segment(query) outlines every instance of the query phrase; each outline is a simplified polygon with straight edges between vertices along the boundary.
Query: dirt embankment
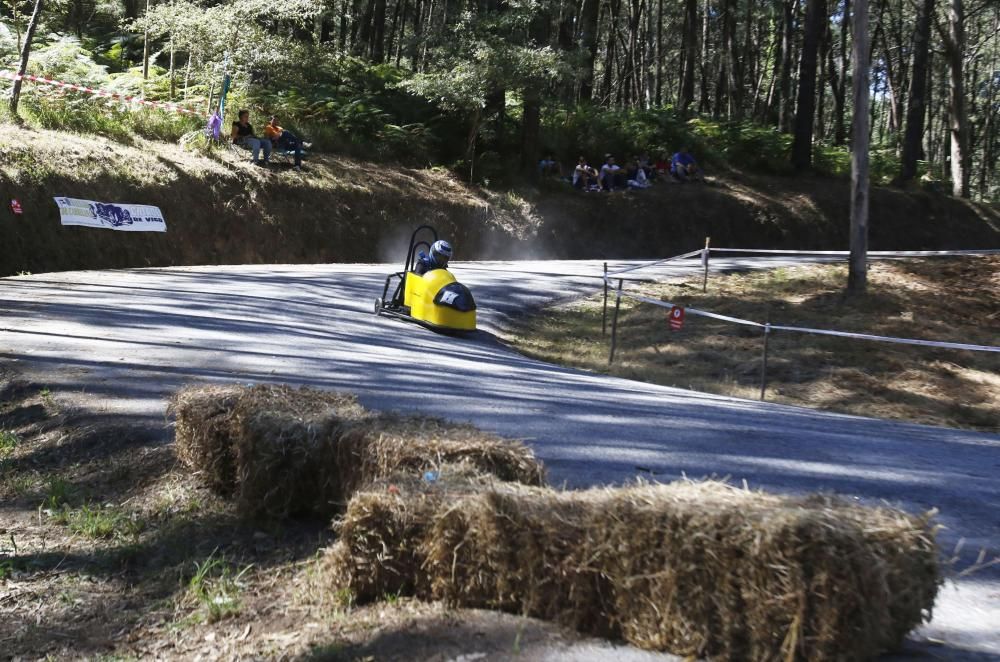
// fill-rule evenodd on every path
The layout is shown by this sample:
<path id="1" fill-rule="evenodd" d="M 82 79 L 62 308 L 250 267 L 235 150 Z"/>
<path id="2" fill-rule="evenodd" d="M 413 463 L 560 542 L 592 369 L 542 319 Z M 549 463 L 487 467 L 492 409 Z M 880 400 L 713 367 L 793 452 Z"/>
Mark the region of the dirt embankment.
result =
<path id="1" fill-rule="evenodd" d="M 240 263 L 298 263 L 398 261 L 410 232 L 418 223 L 430 223 L 455 242 L 462 259 L 527 257 L 608 258 L 661 256 L 697 248 L 710 235 L 714 245 L 827 249 L 847 247 L 849 183 L 810 177 L 784 178 L 721 174 L 709 185 L 660 185 L 641 193 L 578 194 L 559 181 L 503 194 L 467 187 L 444 170 L 399 168 L 325 155 L 314 156 L 303 174 L 282 167 L 264 172 L 245 163 L 245 156 L 221 152 L 208 157 L 185 152 L 176 146 L 137 139 L 131 147 L 95 137 L 23 129 L 8 132 L 0 152 L 0 196 L 6 198 L 0 216 L 0 274 L 77 269 Z M 873 250 L 1000 247 L 1000 212 L 934 193 L 878 188 L 872 193 L 871 240 Z M 106 232 L 60 226 L 53 196 L 160 206 L 167 220 L 167 234 Z M 15 217 L 7 208 L 8 199 L 19 199 L 25 214 Z"/>

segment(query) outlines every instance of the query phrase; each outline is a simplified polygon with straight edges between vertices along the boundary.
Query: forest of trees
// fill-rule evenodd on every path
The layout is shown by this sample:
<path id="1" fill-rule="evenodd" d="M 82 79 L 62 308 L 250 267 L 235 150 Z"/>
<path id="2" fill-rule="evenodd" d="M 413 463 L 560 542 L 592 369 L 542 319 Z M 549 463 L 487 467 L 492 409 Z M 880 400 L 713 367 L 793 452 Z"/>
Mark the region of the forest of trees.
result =
<path id="1" fill-rule="evenodd" d="M 235 88 L 261 108 L 279 107 L 294 115 L 335 118 L 380 111 L 383 124 L 413 133 L 426 130 L 431 108 L 448 114 L 454 141 L 470 160 L 487 151 L 506 162 L 532 163 L 545 148 L 544 126 L 576 113 L 626 117 L 637 111 L 667 111 L 680 122 L 699 117 L 729 126 L 762 128 L 788 138 L 783 156 L 797 171 L 813 166 L 816 146 L 846 146 L 852 131 L 851 0 L 293 0 L 276 4 L 257 0 L 46 0 L 41 19 L 48 41 L 77 39 L 79 50 L 110 72 L 134 70 L 159 79 L 156 93 L 174 99 L 214 96 L 223 70 L 234 75 Z M 1000 3 L 995 0 L 869 0 L 870 129 L 871 147 L 893 157 L 894 179 L 902 183 L 925 175 L 960 196 L 995 200 L 1000 194 L 996 165 L 1000 149 Z M 11 69 L 36 1 L 5 0 L 0 36 L 0 55 Z M 374 90 L 378 93 L 359 104 L 357 95 Z"/>

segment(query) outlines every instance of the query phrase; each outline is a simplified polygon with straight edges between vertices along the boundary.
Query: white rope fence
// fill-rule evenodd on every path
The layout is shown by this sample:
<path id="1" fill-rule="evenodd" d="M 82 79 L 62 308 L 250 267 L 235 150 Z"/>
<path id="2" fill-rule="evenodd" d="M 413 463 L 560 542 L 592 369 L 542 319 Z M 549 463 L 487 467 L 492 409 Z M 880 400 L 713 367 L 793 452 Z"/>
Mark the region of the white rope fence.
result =
<path id="1" fill-rule="evenodd" d="M 682 308 L 685 314 L 714 319 L 729 323 L 762 329 L 764 336 L 764 350 L 761 379 L 761 400 L 766 389 L 767 339 L 772 331 L 782 331 L 847 338 L 852 339 L 921 346 L 954 350 L 1000 353 L 1000 346 L 971 344 L 896 337 L 834 330 L 765 323 L 734 317 L 700 309 L 680 306 L 674 303 L 623 290 L 624 280 L 619 275 L 670 262 L 700 256 L 705 276 L 704 290 L 707 285 L 710 252 L 749 253 L 787 255 L 848 256 L 849 251 L 809 251 L 719 248 L 711 248 L 706 240 L 706 248 L 679 255 L 610 272 L 604 264 L 604 317 L 602 323 L 602 333 L 606 332 L 608 289 L 614 289 L 616 297 L 609 357 L 609 364 L 613 362 L 617 341 L 617 324 L 621 298 L 626 298 L 667 309 Z M 888 258 L 897 257 L 931 257 L 989 255 L 1000 254 L 1000 250 L 983 250 L 931 251 L 872 251 L 867 254 L 872 257 Z M 617 286 L 612 282 L 617 279 Z"/>

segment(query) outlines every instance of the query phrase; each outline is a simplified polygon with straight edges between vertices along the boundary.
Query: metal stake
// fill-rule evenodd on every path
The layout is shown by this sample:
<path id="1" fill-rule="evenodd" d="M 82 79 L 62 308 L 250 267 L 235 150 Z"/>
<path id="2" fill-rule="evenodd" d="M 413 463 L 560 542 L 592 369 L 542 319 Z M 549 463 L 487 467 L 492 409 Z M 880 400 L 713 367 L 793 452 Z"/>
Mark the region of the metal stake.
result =
<path id="1" fill-rule="evenodd" d="M 760 399 L 762 402 L 765 398 L 765 394 L 767 381 L 767 367 L 768 359 L 769 337 L 771 328 L 768 320 L 764 327 L 764 334 L 763 355 L 761 371 L 761 376 Z"/>
<path id="2" fill-rule="evenodd" d="M 706 237 L 705 242 L 705 246 L 702 252 L 702 263 L 704 271 L 703 280 L 703 293 L 707 291 L 707 284 L 709 269 L 710 241 L 710 237 Z"/>
<path id="3" fill-rule="evenodd" d="M 616 348 L 617 334 L 616 334 L 623 282 L 623 279 L 619 279 L 616 296 L 615 308 L 612 323 L 612 327 L 611 342 L 609 358 L 609 366 L 612 364 Z"/>
<path id="4" fill-rule="evenodd" d="M 607 262 L 604 262 L 604 286 L 603 303 L 602 326 L 602 336 L 606 335 L 607 310 L 608 306 L 608 293 L 607 270 Z"/>

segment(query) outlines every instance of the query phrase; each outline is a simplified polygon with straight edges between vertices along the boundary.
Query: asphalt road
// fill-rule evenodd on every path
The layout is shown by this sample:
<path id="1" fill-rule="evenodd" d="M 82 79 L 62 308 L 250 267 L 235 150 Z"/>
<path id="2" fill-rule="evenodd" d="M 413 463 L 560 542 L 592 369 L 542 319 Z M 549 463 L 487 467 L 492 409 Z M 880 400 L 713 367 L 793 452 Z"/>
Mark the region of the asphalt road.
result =
<path id="1" fill-rule="evenodd" d="M 600 289 L 601 262 L 552 261 L 548 262 L 456 263 L 453 272 L 472 289 L 479 305 L 482 333 L 471 339 L 449 338 L 401 321 L 372 315 L 373 302 L 390 267 L 376 265 L 240 266 L 59 273 L 0 279 L 0 361 L 13 361 L 28 378 L 142 424 L 163 426 L 165 398 L 181 384 L 199 381 L 282 382 L 353 391 L 370 407 L 421 412 L 474 423 L 485 429 L 528 440 L 549 469 L 551 482 L 575 487 L 628 481 L 639 475 L 656 480 L 715 475 L 782 492 L 832 491 L 869 503 L 887 501 L 913 511 L 939 508 L 945 550 L 965 538 L 964 561 L 971 561 L 982 547 L 993 557 L 1000 553 L 1000 436 L 867 419 L 673 389 L 557 367 L 517 355 L 493 337 L 509 318 L 537 305 Z M 933 621 L 912 638 L 918 654 L 969 659 L 1000 659 L 1000 572 L 995 568 L 949 583 L 942 591 Z M 788 264 L 794 259 L 713 259 L 713 268 L 760 268 Z M 667 278 L 697 270 L 697 260 L 644 270 L 628 276 Z"/>

